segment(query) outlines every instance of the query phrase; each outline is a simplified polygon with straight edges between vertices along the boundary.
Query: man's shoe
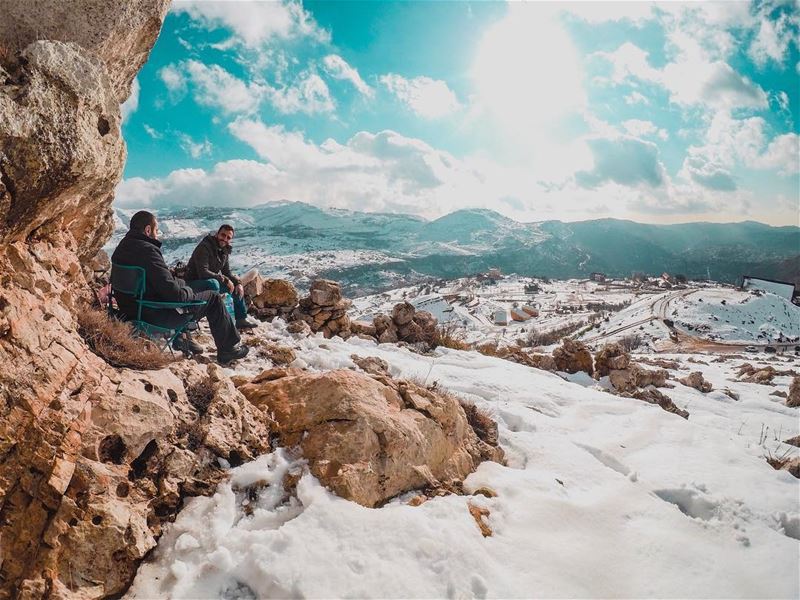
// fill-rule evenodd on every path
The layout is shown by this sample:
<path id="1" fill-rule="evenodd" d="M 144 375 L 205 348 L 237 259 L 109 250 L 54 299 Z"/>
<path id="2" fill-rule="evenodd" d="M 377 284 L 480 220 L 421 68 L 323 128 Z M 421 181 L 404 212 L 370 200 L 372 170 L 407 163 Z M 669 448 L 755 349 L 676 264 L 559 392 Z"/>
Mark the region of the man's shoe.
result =
<path id="1" fill-rule="evenodd" d="M 202 354 L 205 349 L 192 339 L 188 332 L 184 332 L 174 340 L 172 345 L 173 349 L 180 351 L 187 355 L 196 354 Z"/>
<path id="2" fill-rule="evenodd" d="M 249 353 L 249 347 L 245 345 L 236 345 L 232 349 L 224 351 L 218 351 L 217 356 L 218 362 L 224 364 L 243 358 Z"/>
<path id="3" fill-rule="evenodd" d="M 245 317 L 245 318 L 236 320 L 235 325 L 238 330 L 251 329 L 258 327 L 258 322 L 252 321 Z"/>

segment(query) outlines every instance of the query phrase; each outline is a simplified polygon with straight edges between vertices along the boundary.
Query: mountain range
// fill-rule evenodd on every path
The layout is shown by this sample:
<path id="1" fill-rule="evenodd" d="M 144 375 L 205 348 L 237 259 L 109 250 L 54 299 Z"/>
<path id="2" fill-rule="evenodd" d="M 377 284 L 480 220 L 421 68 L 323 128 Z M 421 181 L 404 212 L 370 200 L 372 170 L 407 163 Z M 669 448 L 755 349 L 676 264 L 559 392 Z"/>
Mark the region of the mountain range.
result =
<path id="1" fill-rule="evenodd" d="M 752 221 L 720 224 L 703 222 L 669 225 L 654 225 L 610 218 L 576 222 L 547 221 L 522 224 L 488 209 L 462 209 L 432 221 L 409 215 L 372 213 L 320 208 L 306 203 L 281 201 L 250 208 L 179 208 L 158 210 L 166 255 L 173 260 L 185 260 L 200 236 L 226 221 L 236 227 L 234 266 L 245 270 L 257 265 L 264 274 L 289 276 L 298 279 L 321 276 L 340 280 L 350 292 L 368 293 L 429 278 L 451 278 L 471 275 L 496 267 L 507 273 L 555 278 L 584 277 L 595 270 L 610 276 L 629 276 L 635 271 L 657 276 L 664 272 L 684 275 L 689 278 L 733 282 L 743 274 L 792 281 L 800 286 L 800 227 L 775 227 Z M 118 225 L 116 238 L 125 230 L 131 210 L 117 209 Z"/>

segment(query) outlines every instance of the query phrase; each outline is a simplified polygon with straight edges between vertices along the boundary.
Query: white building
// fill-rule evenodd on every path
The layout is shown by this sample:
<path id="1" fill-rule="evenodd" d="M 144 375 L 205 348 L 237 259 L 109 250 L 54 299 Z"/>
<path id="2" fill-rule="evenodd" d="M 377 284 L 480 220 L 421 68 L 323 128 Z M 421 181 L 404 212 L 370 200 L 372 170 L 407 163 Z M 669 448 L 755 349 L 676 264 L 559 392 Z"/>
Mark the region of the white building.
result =
<path id="1" fill-rule="evenodd" d="M 753 277 L 745 275 L 743 278 L 742 289 L 757 289 L 762 291 L 771 293 L 791 301 L 794 295 L 795 289 L 795 285 L 791 283 L 761 278 Z"/>

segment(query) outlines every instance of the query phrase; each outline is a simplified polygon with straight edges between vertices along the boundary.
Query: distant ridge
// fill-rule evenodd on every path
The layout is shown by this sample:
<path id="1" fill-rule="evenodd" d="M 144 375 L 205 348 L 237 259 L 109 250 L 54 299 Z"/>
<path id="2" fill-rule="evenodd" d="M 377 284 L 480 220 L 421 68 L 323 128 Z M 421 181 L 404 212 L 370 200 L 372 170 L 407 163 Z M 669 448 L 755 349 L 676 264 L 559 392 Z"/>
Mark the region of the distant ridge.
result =
<path id="1" fill-rule="evenodd" d="M 752 221 L 733 223 L 695 223 L 656 225 L 609 218 L 573 222 L 549 221 L 522 224 L 489 209 L 461 209 L 431 221 L 405 214 L 372 213 L 321 208 L 302 202 L 284 200 L 247 208 L 179 208 L 159 210 L 167 249 L 192 243 L 200 232 L 213 230 L 222 222 L 232 222 L 236 228 L 236 245 L 250 247 L 250 254 L 276 256 L 319 252 L 368 251 L 385 257 L 380 261 L 362 264 L 353 258 L 345 266 L 331 254 L 330 265 L 321 273 L 362 289 L 383 289 L 399 282 L 430 278 L 462 277 L 496 267 L 505 272 L 559 278 L 585 277 L 596 270 L 611 276 L 630 276 L 634 271 L 658 276 L 663 272 L 733 283 L 744 273 L 798 282 L 800 278 L 800 227 L 789 226 L 775 227 Z M 122 227 L 133 210 L 117 210 L 118 224 Z"/>

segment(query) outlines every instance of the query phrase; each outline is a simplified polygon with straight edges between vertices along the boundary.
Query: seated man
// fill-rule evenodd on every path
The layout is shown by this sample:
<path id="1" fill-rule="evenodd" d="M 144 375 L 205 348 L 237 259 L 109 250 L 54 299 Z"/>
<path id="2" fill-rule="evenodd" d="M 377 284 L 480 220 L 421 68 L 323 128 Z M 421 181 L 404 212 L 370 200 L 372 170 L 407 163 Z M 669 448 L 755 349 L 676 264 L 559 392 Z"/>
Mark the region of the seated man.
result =
<path id="1" fill-rule="evenodd" d="M 206 301 L 205 305 L 186 308 L 192 311 L 195 320 L 207 317 L 216 347 L 219 362 L 224 363 L 247 356 L 248 347 L 240 344 L 240 337 L 219 293 L 208 291 L 196 293 L 181 280 L 174 277 L 165 263 L 160 249 L 161 243 L 158 239 L 158 224 L 154 215 L 146 211 L 138 211 L 130 220 L 129 231 L 121 241 L 112 255 L 112 264 L 143 267 L 146 276 L 144 300 L 175 302 Z M 166 327 L 176 327 L 185 317 L 173 309 L 155 309 L 143 308 L 142 319 L 149 323 Z M 121 313 L 134 319 L 138 308 L 134 298 L 122 293 L 114 292 Z M 188 338 L 175 340 L 173 347 L 179 350 L 202 351 L 201 347 Z"/>
<path id="2" fill-rule="evenodd" d="M 247 311 L 245 303 L 243 288 L 238 278 L 230 272 L 229 257 L 232 249 L 230 243 L 234 235 L 234 228 L 228 224 L 222 224 L 215 235 L 211 234 L 206 235 L 193 252 L 187 264 L 186 271 L 187 284 L 195 291 L 211 290 L 216 292 L 227 291 L 232 294 L 236 321 L 236 327 L 240 330 L 257 327 L 257 323 L 247 319 Z"/>

